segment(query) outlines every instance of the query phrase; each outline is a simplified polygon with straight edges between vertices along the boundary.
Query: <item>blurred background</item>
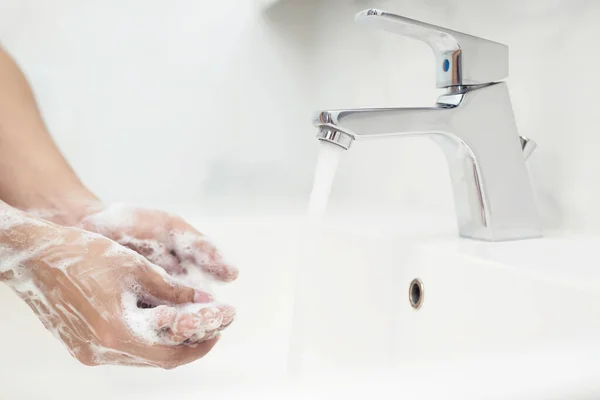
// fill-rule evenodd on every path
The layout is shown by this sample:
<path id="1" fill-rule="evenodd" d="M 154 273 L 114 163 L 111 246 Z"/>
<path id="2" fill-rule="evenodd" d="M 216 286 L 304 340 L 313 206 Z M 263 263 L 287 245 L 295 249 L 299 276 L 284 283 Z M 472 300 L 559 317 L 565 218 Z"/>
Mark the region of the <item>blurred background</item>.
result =
<path id="1" fill-rule="evenodd" d="M 598 53 L 595 49 L 600 3 L 588 0 L 367 0 L 193 1 L 187 0 L 157 1 L 125 0 L 85 1 L 0 0 L 0 40 L 27 73 L 55 139 L 86 184 L 104 199 L 183 208 L 201 208 L 208 212 L 232 214 L 306 206 L 318 150 L 310 117 L 315 109 L 372 106 L 420 106 L 433 104 L 439 93 L 435 88 L 433 54 L 425 44 L 389 33 L 372 31 L 353 25 L 354 13 L 367 7 L 380 7 L 403 15 L 502 42 L 510 46 L 510 76 L 508 81 L 520 133 L 540 144 L 529 163 L 545 228 L 598 230 L 600 190 L 594 179 L 600 160 L 596 150 L 600 142 L 595 100 Z M 454 211 L 443 153 L 425 138 L 391 141 L 362 143 L 344 156 L 333 190 L 332 202 L 342 202 L 349 207 L 391 207 L 452 216 Z"/>
<path id="2" fill-rule="evenodd" d="M 114 398 L 97 388 L 113 388 L 125 397 L 142 387 L 173 397 L 169 383 L 194 387 L 209 381 L 224 386 L 239 378 L 231 369 L 231 360 L 249 370 L 283 357 L 287 349 L 295 269 L 303 267 L 295 236 L 273 253 L 269 247 L 281 235 L 266 223 L 257 235 L 254 224 L 264 216 L 305 212 L 319 148 L 311 122 L 313 111 L 326 108 L 433 105 L 440 91 L 435 88 L 434 57 L 428 45 L 390 33 L 367 30 L 354 24 L 355 13 L 374 6 L 412 18 L 507 44 L 510 49 L 509 89 L 520 134 L 534 139 L 539 146 L 528 162 L 544 229 L 599 232 L 600 228 L 600 183 L 596 177 L 600 168 L 597 100 L 599 53 L 595 50 L 600 29 L 600 2 L 589 0 L 193 0 L 0 0 L 0 42 L 12 54 L 29 78 L 46 121 L 58 145 L 89 188 L 106 201 L 125 201 L 216 218 L 197 227 L 218 238 L 231 239 L 247 273 L 233 290 L 241 329 L 232 329 L 210 363 L 200 363 L 163 375 L 163 371 L 81 368 L 6 287 L 0 301 L 10 301 L 5 316 L 14 330 L 5 329 L 0 340 L 12 344 L 0 351 L 6 361 L 0 385 L 34 398 L 53 384 L 56 398 L 80 398 L 92 388 L 96 398 Z M 344 155 L 334 184 L 331 202 L 348 210 L 400 210 L 411 215 L 409 230 L 439 219 L 450 229 L 457 229 L 447 164 L 438 146 L 424 138 L 362 142 Z M 236 217 L 257 216 L 240 229 Z M 259 237 L 258 246 L 244 240 L 251 235 Z M 389 253 L 406 253 L 394 244 Z M 255 287 L 274 289 L 256 294 Z M 286 365 L 273 363 L 275 369 L 283 371 Z M 270 359 L 264 349 L 279 353 Z M 239 358 L 240 349 L 251 355 Z"/>

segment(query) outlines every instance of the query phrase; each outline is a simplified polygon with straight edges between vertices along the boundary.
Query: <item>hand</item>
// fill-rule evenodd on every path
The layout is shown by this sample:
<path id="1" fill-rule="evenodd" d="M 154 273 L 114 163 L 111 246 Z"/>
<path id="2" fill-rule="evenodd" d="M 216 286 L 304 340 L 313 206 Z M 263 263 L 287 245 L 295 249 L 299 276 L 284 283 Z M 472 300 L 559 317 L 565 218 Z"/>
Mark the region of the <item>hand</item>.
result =
<path id="1" fill-rule="evenodd" d="M 102 236 L 73 228 L 62 227 L 33 217 L 4 205 L 0 210 L 0 281 L 5 281 L 30 306 L 47 328 L 63 342 L 75 358 L 88 365 L 113 364 L 149 366 L 171 368 L 191 362 L 206 355 L 216 343 L 219 330 L 231 322 L 232 314 L 228 307 L 209 303 L 212 299 L 208 294 L 179 283 L 138 254 Z"/>
<path id="2" fill-rule="evenodd" d="M 238 275 L 238 270 L 226 262 L 216 248 L 205 235 L 199 232 L 181 218 L 162 211 L 140 208 L 134 206 L 120 204 L 111 206 L 98 212 L 93 212 L 83 217 L 79 224 L 83 229 L 103 235 L 131 249 L 144 256 L 151 262 L 164 268 L 167 273 L 184 281 L 188 284 L 201 288 L 207 276 L 223 282 L 228 282 L 236 279 Z"/>

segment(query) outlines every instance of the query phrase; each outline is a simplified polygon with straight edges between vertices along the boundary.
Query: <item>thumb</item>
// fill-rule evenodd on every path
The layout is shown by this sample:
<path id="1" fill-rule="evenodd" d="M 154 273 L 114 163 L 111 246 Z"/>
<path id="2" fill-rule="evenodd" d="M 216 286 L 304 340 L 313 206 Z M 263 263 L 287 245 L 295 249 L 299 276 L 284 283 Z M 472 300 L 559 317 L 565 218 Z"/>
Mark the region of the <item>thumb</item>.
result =
<path id="1" fill-rule="evenodd" d="M 163 301 L 167 303 L 175 304 L 196 303 L 208 303 L 213 301 L 212 296 L 208 293 L 193 288 L 179 282 L 165 272 L 160 268 L 147 262 L 144 267 L 138 269 L 136 276 L 138 282 L 141 286 L 143 292 L 157 300 Z"/>

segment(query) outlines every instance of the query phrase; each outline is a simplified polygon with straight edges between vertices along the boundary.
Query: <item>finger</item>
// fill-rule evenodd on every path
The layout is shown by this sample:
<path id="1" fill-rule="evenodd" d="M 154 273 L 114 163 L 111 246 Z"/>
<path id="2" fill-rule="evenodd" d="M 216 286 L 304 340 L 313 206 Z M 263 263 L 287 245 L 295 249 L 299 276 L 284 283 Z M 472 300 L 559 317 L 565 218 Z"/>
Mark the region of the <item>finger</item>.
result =
<path id="1" fill-rule="evenodd" d="M 209 340 L 217 336 L 222 331 L 229 326 L 233 322 L 235 315 L 235 310 L 233 307 L 226 305 L 219 305 L 218 308 L 223 316 L 223 318 L 220 326 L 214 330 L 206 331 L 204 340 Z M 192 337 L 185 343 L 194 342 L 192 341 L 196 338 Z"/>
<path id="2" fill-rule="evenodd" d="M 170 344 L 175 345 L 184 343 L 188 344 L 194 342 L 204 341 L 221 326 L 224 317 L 218 307 L 207 307 L 194 312 L 181 311 L 173 307 L 165 306 L 160 306 L 148 311 L 153 321 L 153 327 L 157 335 L 164 344 Z"/>
<path id="3" fill-rule="evenodd" d="M 219 336 L 219 331 L 214 336 L 214 327 L 222 323 L 222 319 L 215 310 L 210 310 L 211 307 L 203 307 L 204 312 L 195 312 L 186 311 L 192 306 L 186 306 L 184 311 L 177 306 L 161 306 L 151 309 L 130 308 L 134 298 L 129 301 L 123 301 L 129 305 L 128 320 L 134 322 L 130 327 L 135 334 L 124 343 L 127 354 L 134 356 L 140 361 L 147 362 L 147 364 L 163 368 L 170 369 L 189 363 L 202 357 L 208 353 L 216 343 Z M 202 322 L 199 326 L 194 322 L 194 318 L 202 318 Z M 195 335 L 202 336 L 203 340 L 199 340 Z"/>
<path id="4" fill-rule="evenodd" d="M 172 233 L 171 243 L 173 250 L 178 258 L 183 261 L 191 262 L 208 274 L 221 281 L 228 282 L 235 280 L 239 274 L 239 270 L 226 262 L 218 250 L 207 238 L 190 227 L 192 231 L 176 232 Z"/>
<path id="5" fill-rule="evenodd" d="M 213 300 L 211 295 L 207 293 L 185 285 L 177 281 L 167 274 L 161 269 L 149 263 L 135 270 L 135 278 L 140 286 L 138 296 L 143 297 L 147 296 L 147 300 L 163 303 L 175 304 L 198 303 L 207 303 Z"/>
<path id="6" fill-rule="evenodd" d="M 218 329 L 218 330 L 222 330 L 229 326 L 233 321 L 235 319 L 236 311 L 232 306 L 226 305 L 219 305 L 218 307 L 223 317 L 221 324 L 221 325 Z"/>
<path id="7" fill-rule="evenodd" d="M 167 329 L 171 327 L 175 321 L 177 317 L 177 311 L 175 308 L 168 306 L 162 305 L 155 308 L 150 312 L 154 314 L 154 329 L 158 332 Z"/>
<path id="8" fill-rule="evenodd" d="M 163 268 L 171 275 L 177 275 L 183 273 L 184 271 L 180 264 L 179 259 L 174 255 L 170 251 L 163 242 L 152 239 L 137 239 L 130 236 L 126 236 L 117 239 L 118 243 L 142 255 L 150 262 Z"/>
<path id="9" fill-rule="evenodd" d="M 174 341 L 188 344 L 200 342 L 204 341 L 210 337 L 221 325 L 223 317 L 219 309 L 215 307 L 200 310 L 198 313 L 192 314 L 181 314 L 180 316 L 173 325 L 172 332 Z"/>
<path id="10" fill-rule="evenodd" d="M 203 357 L 215 346 L 219 339 L 218 336 L 210 340 L 205 341 L 201 343 L 197 343 L 186 346 L 175 347 L 171 346 L 154 346 L 149 353 L 145 354 L 145 357 L 156 366 L 167 369 L 172 369 L 192 362 Z"/>

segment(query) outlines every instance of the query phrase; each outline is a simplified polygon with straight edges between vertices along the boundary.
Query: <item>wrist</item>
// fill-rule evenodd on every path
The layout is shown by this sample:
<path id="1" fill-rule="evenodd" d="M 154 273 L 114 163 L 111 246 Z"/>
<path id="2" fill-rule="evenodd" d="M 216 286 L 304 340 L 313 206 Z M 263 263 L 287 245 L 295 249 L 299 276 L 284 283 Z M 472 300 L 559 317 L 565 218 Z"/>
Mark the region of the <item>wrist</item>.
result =
<path id="1" fill-rule="evenodd" d="M 104 208 L 100 200 L 79 182 L 71 182 L 63 180 L 48 180 L 44 182 L 38 182 L 31 180 L 24 185 L 15 185 L 8 191 L 0 193 L 4 201 L 16 209 L 24 211 L 33 216 L 64 226 L 76 226 L 83 218 L 91 213 L 99 211 Z"/>
<path id="2" fill-rule="evenodd" d="M 65 226 L 78 226 L 83 218 L 93 213 L 98 212 L 105 207 L 100 200 L 90 192 L 84 188 L 72 188 L 74 189 L 57 192 L 52 191 L 41 193 L 31 197 L 26 201 L 27 206 L 23 208 L 19 207 L 25 211 L 40 218 Z"/>
<path id="3" fill-rule="evenodd" d="M 25 139 L 21 142 L 16 143 L 8 142 L 0 149 L 0 199 L 13 207 L 27 212 L 44 219 L 63 225 L 76 225 L 90 209 L 97 210 L 102 207 L 97 197 L 86 188 L 52 142 L 48 132 L 41 128 L 23 130 L 30 135 L 22 135 Z"/>
<path id="4" fill-rule="evenodd" d="M 41 242 L 47 243 L 54 237 L 52 225 L 29 214 L 0 201 L 0 230 L 2 233 L 0 239 L 0 281 L 10 282 L 15 277 L 22 277 L 30 271 L 30 265 L 28 264 L 26 255 L 32 254 L 32 249 L 35 249 Z"/>

